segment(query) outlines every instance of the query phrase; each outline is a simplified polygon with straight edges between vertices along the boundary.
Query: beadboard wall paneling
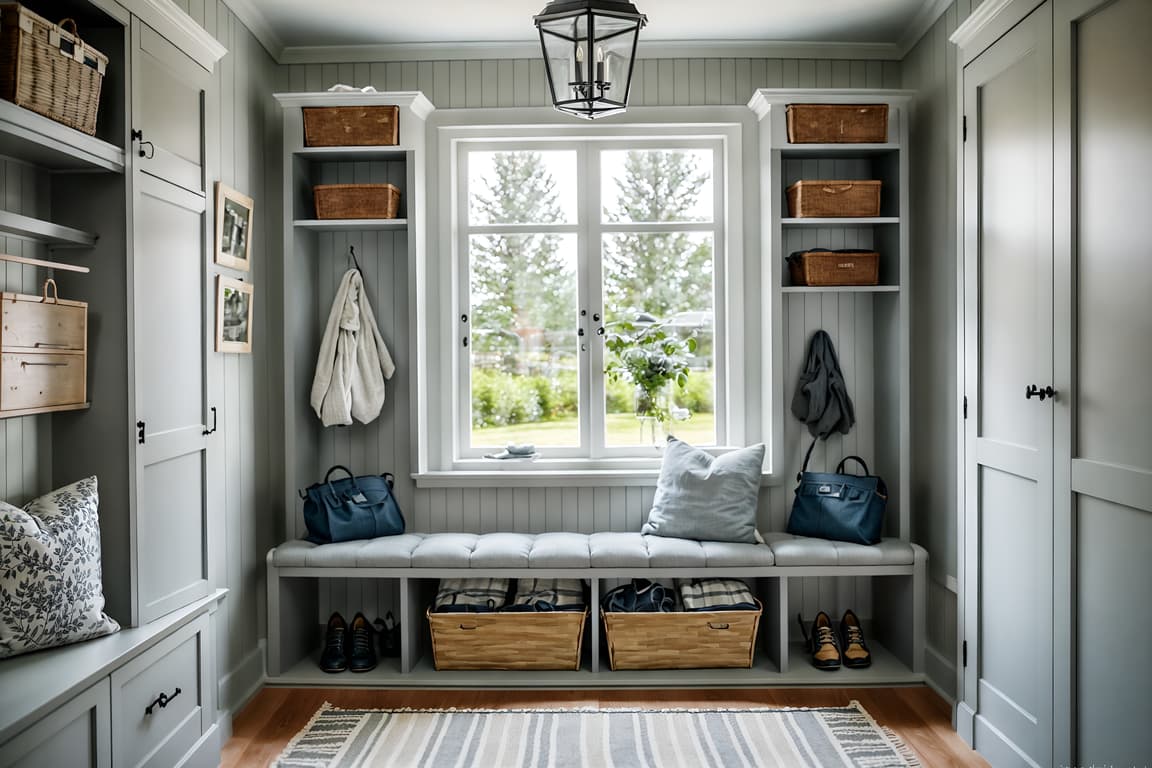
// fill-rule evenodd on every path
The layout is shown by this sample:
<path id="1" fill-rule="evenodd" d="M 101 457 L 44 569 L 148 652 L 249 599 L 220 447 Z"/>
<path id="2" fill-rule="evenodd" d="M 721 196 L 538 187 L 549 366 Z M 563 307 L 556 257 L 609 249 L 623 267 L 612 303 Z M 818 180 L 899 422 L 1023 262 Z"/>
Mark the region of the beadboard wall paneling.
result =
<path id="1" fill-rule="evenodd" d="M 50 489 L 52 433 L 49 414 L 0 419 L 0 448 L 3 452 L 0 461 L 0 497 L 13 505 L 21 505 Z M 42 219 L 51 219 L 49 198 L 50 181 L 46 171 L 15 159 L 0 157 L 0 208 L 6 211 Z M 0 285 L 3 291 L 27 294 L 39 294 L 49 271 L 25 265 L 0 261 Z M 42 259 L 50 258 L 47 247 L 40 243 L 19 238 L 0 236 L 0 246 L 5 254 Z"/>
<path id="2" fill-rule="evenodd" d="M 218 273 L 254 283 L 253 354 L 222 354 L 209 350 L 208 382 L 211 404 L 217 408 L 219 434 L 213 448 L 224 451 L 224 477 L 212 479 L 222 485 L 221 508 L 208 511 L 221 516 L 223 541 L 211 542 L 217 555 L 216 585 L 230 590 L 216 617 L 216 659 L 221 711 L 233 711 L 252 693 L 264 674 L 260 640 L 266 635 L 264 556 L 279 540 L 276 521 L 282 519 L 282 503 L 273 489 L 280 488 L 282 459 L 272 451 L 282 443 L 282 423 L 272 415 L 282 412 L 278 399 L 280 370 L 269 363 L 281 358 L 282 338 L 272 318 L 280 317 L 280 298 L 271 288 L 279 283 L 278 243 L 282 238 L 279 171 L 281 122 L 271 94 L 276 90 L 277 65 L 222 0 L 177 0 L 177 4 L 229 50 L 214 70 L 217 125 L 207 126 L 208 141 L 217 142 L 218 168 L 209 169 L 210 181 L 218 180 L 254 198 L 250 273 L 211 265 L 208 282 L 213 292 Z"/>
<path id="3" fill-rule="evenodd" d="M 960 117 L 957 106 L 957 64 L 955 48 L 947 39 L 978 3 L 971 0 L 956 0 L 912 49 L 903 61 L 901 86 L 919 92 L 912 106 L 910 176 L 913 210 L 911 225 L 911 311 L 912 535 L 929 551 L 928 672 L 940 690 L 953 698 L 956 690 L 956 595 L 949 583 L 957 574 L 957 417 L 962 395 L 958 389 L 957 337 L 958 325 L 956 240 L 957 224 L 957 142 Z"/>

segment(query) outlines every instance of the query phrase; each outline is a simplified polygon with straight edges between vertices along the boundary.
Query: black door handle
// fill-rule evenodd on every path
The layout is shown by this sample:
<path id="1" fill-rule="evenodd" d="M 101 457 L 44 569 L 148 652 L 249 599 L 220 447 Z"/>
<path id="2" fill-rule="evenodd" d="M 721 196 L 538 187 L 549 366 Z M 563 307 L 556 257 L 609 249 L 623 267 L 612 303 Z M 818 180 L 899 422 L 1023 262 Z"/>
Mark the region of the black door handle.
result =
<path id="1" fill-rule="evenodd" d="M 213 406 L 210 410 L 212 418 L 212 425 L 210 429 L 204 429 L 202 435 L 209 435 L 217 431 L 217 408 Z"/>
<path id="2" fill-rule="evenodd" d="M 1046 398 L 1054 399 L 1057 393 L 1050 384 L 1041 389 L 1036 385 L 1027 385 L 1025 395 L 1026 399 L 1030 399 L 1036 395 L 1042 403 Z"/>

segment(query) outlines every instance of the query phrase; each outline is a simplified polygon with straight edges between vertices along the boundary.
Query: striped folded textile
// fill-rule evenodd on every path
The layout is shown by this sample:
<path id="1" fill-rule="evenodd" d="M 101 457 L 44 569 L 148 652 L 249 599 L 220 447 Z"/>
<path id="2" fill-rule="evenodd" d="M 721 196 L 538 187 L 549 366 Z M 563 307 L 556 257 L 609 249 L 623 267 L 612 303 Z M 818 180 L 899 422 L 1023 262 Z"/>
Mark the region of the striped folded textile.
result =
<path id="1" fill-rule="evenodd" d="M 689 612 L 696 611 L 735 610 L 756 610 L 757 606 L 753 594 L 745 582 L 735 579 L 714 578 L 693 580 L 676 579 L 676 583 L 684 610 Z"/>
<path id="2" fill-rule="evenodd" d="M 583 581 L 579 579 L 534 578 L 518 580 L 512 604 L 507 607 L 505 611 L 583 611 L 586 607 Z"/>
<path id="3" fill-rule="evenodd" d="M 468 578 L 464 579 L 441 579 L 432 612 L 492 612 L 503 608 L 507 603 L 510 580 L 497 578 Z"/>

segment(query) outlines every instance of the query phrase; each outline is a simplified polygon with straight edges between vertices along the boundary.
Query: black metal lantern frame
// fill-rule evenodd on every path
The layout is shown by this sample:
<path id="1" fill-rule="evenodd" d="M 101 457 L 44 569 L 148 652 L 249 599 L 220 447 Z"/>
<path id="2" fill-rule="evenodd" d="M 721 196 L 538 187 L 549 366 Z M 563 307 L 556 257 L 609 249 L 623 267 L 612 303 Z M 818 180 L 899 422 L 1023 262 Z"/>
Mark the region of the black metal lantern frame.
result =
<path id="1" fill-rule="evenodd" d="M 628 0 L 553 0 L 534 20 L 539 31 L 548 81 L 554 108 L 589 120 L 622 112 L 626 109 L 635 59 L 639 31 L 648 21 Z"/>

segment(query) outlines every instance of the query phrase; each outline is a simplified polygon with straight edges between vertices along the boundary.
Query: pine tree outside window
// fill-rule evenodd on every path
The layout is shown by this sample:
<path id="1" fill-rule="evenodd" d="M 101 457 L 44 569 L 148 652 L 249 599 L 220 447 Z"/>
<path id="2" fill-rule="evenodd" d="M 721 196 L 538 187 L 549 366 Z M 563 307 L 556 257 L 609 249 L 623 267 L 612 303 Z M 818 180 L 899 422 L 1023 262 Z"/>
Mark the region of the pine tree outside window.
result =
<path id="1" fill-rule="evenodd" d="M 622 459 L 658 457 L 658 445 L 667 432 L 700 446 L 726 446 L 725 334 L 729 325 L 724 316 L 725 175 L 723 142 L 715 138 L 460 141 L 455 156 L 458 190 L 456 194 L 458 309 L 467 329 L 456 354 L 456 458 L 473 460 L 511 444 L 533 443 L 544 458 L 565 459 Z M 664 338 L 678 344 L 681 373 L 659 394 L 662 418 L 658 423 L 641 407 L 639 387 L 625 376 L 606 376 L 620 352 L 608 348 L 604 339 L 657 326 Z M 653 367 L 666 364 L 663 347 L 638 344 L 632 355 L 650 354 Z"/>

